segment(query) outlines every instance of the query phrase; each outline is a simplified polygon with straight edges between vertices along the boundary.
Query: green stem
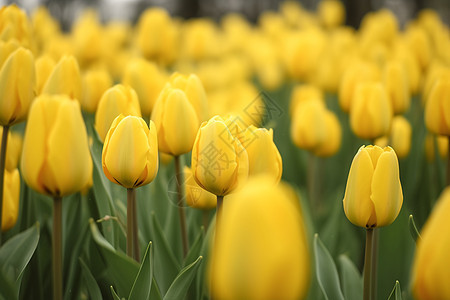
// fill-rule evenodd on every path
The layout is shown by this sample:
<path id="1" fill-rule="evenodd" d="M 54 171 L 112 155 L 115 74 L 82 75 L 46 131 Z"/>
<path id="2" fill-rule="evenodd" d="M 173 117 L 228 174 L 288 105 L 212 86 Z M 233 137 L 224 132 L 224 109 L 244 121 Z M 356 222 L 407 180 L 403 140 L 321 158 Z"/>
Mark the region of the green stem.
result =
<path id="1" fill-rule="evenodd" d="M 7 139 L 9 130 L 9 126 L 4 126 L 1 140 L 0 161 L 0 247 L 2 243 L 2 229 L 1 231 L 2 223 L 3 205 L 4 183 L 4 176 L 6 164 Z"/>
<path id="2" fill-rule="evenodd" d="M 378 254 L 379 234 L 379 229 L 375 228 L 373 230 L 372 257 L 371 266 L 371 277 L 372 281 L 371 288 L 371 299 L 375 300 L 376 298 L 377 300 L 377 279 L 378 259 Z"/>
<path id="3" fill-rule="evenodd" d="M 132 188 L 127 188 L 127 227 L 126 248 L 126 252 L 129 257 L 133 257 L 133 234 L 134 218 L 133 214 L 134 212 L 133 203 L 133 199 L 134 189 Z"/>
<path id="4" fill-rule="evenodd" d="M 210 211 L 208 210 L 203 210 L 202 213 L 202 224 L 206 233 L 207 230 L 209 225 L 209 217 Z"/>
<path id="5" fill-rule="evenodd" d="M 187 230 L 186 219 L 184 207 L 183 179 L 183 175 L 181 172 L 181 164 L 179 156 L 175 156 L 175 164 L 176 180 L 177 186 L 178 204 L 178 208 L 180 223 L 181 234 L 183 249 L 183 257 L 186 257 L 189 247 L 188 243 Z"/>
<path id="6" fill-rule="evenodd" d="M 446 137 L 448 138 L 448 147 L 447 164 L 447 172 L 446 185 L 449 186 L 450 186 L 450 136 Z"/>
<path id="7" fill-rule="evenodd" d="M 223 201 L 224 196 L 217 196 L 217 200 L 216 215 L 216 225 L 215 232 L 216 230 L 215 240 L 217 240 L 217 233 L 219 225 L 221 218 L 222 213 Z"/>
<path id="8" fill-rule="evenodd" d="M 366 231 L 366 240 L 365 251 L 364 272 L 364 283 L 363 296 L 363 300 L 371 300 L 371 273 L 372 275 L 371 268 L 372 261 L 373 239 L 373 229 L 371 228 L 367 228 Z"/>
<path id="9" fill-rule="evenodd" d="M 140 262 L 140 254 L 139 241 L 138 228 L 138 224 L 137 217 L 138 219 L 137 210 L 137 206 L 135 189 L 133 189 L 132 201 L 133 203 L 133 242 L 134 252 L 133 250 L 134 255 L 134 259 L 138 262 Z"/>
<path id="10" fill-rule="evenodd" d="M 56 195 L 53 199 L 53 237 L 52 241 L 53 255 L 53 300 L 61 300 L 63 295 L 62 290 L 62 198 Z"/>

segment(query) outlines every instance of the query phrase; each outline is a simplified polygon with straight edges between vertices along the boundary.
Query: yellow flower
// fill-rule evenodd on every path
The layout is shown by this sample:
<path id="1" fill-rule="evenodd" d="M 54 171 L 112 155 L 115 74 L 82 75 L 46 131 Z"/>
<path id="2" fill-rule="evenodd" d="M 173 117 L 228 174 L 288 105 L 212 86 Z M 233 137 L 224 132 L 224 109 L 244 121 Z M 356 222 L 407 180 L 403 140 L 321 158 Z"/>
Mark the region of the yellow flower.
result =
<path id="1" fill-rule="evenodd" d="M 405 66 L 398 61 L 391 61 L 386 64 L 384 68 L 383 81 L 385 87 L 393 109 L 394 114 L 398 114 L 403 113 L 409 109 L 410 105 L 410 99 L 409 86 L 407 80 Z"/>
<path id="2" fill-rule="evenodd" d="M 32 52 L 21 47 L 10 55 L 1 67 L 0 72 L 0 125 L 5 126 L 11 125 L 22 121 L 27 117 L 28 111 L 33 100 L 34 100 L 36 79 L 34 61 Z"/>
<path id="3" fill-rule="evenodd" d="M 51 57 L 47 55 L 43 55 L 36 59 L 35 65 L 36 73 L 36 87 L 37 95 L 41 94 L 45 84 L 46 83 L 56 64 L 56 63 Z"/>
<path id="4" fill-rule="evenodd" d="M 389 147 L 381 148 L 377 146 L 362 146 L 354 158 L 352 162 L 348 177 L 347 184 L 343 201 L 344 211 L 348 219 L 357 226 L 369 228 L 386 226 L 392 223 L 398 215 L 402 206 L 403 200 L 403 196 L 402 189 L 399 177 L 399 169 L 397 157 L 394 150 Z"/>
<path id="5" fill-rule="evenodd" d="M 137 93 L 140 103 L 141 111 L 144 116 L 149 116 L 151 113 L 158 97 L 166 82 L 166 74 L 158 68 L 158 66 L 154 63 L 141 58 L 134 60 L 126 66 L 123 78 L 123 83 L 131 86 Z"/>
<path id="6" fill-rule="evenodd" d="M 310 279 L 310 256 L 306 236 L 306 231 L 298 201 L 293 190 L 284 184 L 273 185 L 273 180 L 264 176 L 257 176 L 249 181 L 240 191 L 228 197 L 224 204 L 223 214 L 217 229 L 215 245 L 213 251 L 213 260 L 210 266 L 212 284 L 211 289 L 214 299 L 229 300 L 243 299 L 250 300 L 266 300 L 281 299 L 285 300 L 304 299 L 307 295 Z"/>
<path id="7" fill-rule="evenodd" d="M 30 48 L 32 46 L 31 31 L 31 25 L 25 12 L 16 5 L 14 4 L 7 6 L 3 6 L 0 10 L 0 40 L 7 41 L 14 39 L 18 41 L 20 45 L 26 48 Z"/>
<path id="8" fill-rule="evenodd" d="M 341 1 L 331 0 L 324 0 L 319 3 L 318 10 L 318 15 L 322 24 L 327 28 L 333 28 L 343 24 L 345 20 L 345 8 Z"/>
<path id="9" fill-rule="evenodd" d="M 19 43 L 14 39 L 12 40 L 7 41 L 9 42 L 5 42 L 1 40 L 0 41 L 0 68 L 9 56 L 11 54 L 15 51 L 20 47 Z"/>
<path id="10" fill-rule="evenodd" d="M 42 90 L 42 94 L 48 94 L 53 95 L 62 94 L 67 95 L 70 99 L 81 100 L 81 80 L 79 66 L 77 60 L 72 56 L 63 56 L 59 61 L 54 68 L 52 72 L 49 76 Z"/>
<path id="11" fill-rule="evenodd" d="M 312 100 L 319 100 L 323 102 L 324 102 L 324 98 L 322 90 L 313 85 L 304 84 L 302 85 L 298 85 L 293 88 L 290 101 L 289 111 L 291 118 L 294 113 L 296 109 L 297 106 L 301 103 L 305 101 Z"/>
<path id="12" fill-rule="evenodd" d="M 160 161 L 163 165 L 167 165 L 173 160 L 173 156 L 169 154 L 167 154 L 163 152 L 159 152 L 159 155 Z"/>
<path id="13" fill-rule="evenodd" d="M 104 34 L 96 12 L 92 9 L 84 10 L 72 27 L 72 31 L 74 50 L 82 66 L 86 66 L 102 56 Z"/>
<path id="14" fill-rule="evenodd" d="M 414 25 L 416 26 L 408 26 L 405 32 L 406 41 L 411 52 L 415 57 L 421 68 L 422 69 L 426 69 L 430 62 L 432 57 L 432 48 L 430 43 L 430 39 L 427 35 L 426 31 L 420 26 Z"/>
<path id="15" fill-rule="evenodd" d="M 447 263 L 450 249 L 450 229 L 448 221 L 448 213 L 450 210 L 450 187 L 446 187 L 439 198 L 421 233 L 422 240 L 418 240 L 414 260 L 412 282 L 414 297 L 419 300 L 432 299 L 450 299 L 450 287 L 448 283 L 450 280 L 450 270 Z"/>
<path id="16" fill-rule="evenodd" d="M 9 129 L 7 141 L 6 160 L 6 170 L 11 171 L 12 171 L 17 168 L 22 150 L 22 146 L 23 142 L 22 137 L 20 134 L 13 132 L 12 133 Z M 3 127 L 0 126 L 0 137 L 3 132 Z M 0 148 L 1 146 L 1 141 L 0 143 Z"/>
<path id="17" fill-rule="evenodd" d="M 217 203 L 217 197 L 213 194 L 207 191 L 198 185 L 193 176 L 190 168 L 186 166 L 184 168 L 185 185 L 184 183 L 186 199 L 186 203 L 191 207 L 204 210 L 209 210 L 215 208 Z"/>
<path id="18" fill-rule="evenodd" d="M 19 209 L 20 187 L 20 177 L 19 172 L 17 168 L 10 171 L 5 169 L 4 179 L 3 202 L 2 210 L 2 214 L 1 231 L 4 232 L 12 228 L 16 223 L 18 217 Z"/>
<path id="19" fill-rule="evenodd" d="M 155 125 L 150 120 L 150 129 L 142 118 L 134 116 L 125 116 L 120 114 L 113 122 L 105 140 L 102 153 L 102 164 L 103 170 L 107 178 L 111 181 L 126 188 L 135 188 L 150 183 L 156 176 L 158 169 L 158 144 Z"/>
<path id="20" fill-rule="evenodd" d="M 389 136 L 383 137 L 376 140 L 376 145 L 383 147 L 388 146 L 388 141 L 390 144 L 395 151 L 397 155 L 400 159 L 407 157 L 410 151 L 411 145 L 412 129 L 410 124 L 408 120 L 403 116 L 399 115 L 394 117 L 392 121 L 392 125 Z"/>
<path id="21" fill-rule="evenodd" d="M 241 184 L 247 180 L 249 165 L 247 152 L 238 139 L 234 137 L 228 128 L 224 120 L 217 115 L 208 121 L 203 123 L 198 131 L 192 151 L 192 157 L 191 162 L 193 175 L 198 184 L 209 192 L 219 196 L 224 196 L 232 192 Z"/>
<path id="22" fill-rule="evenodd" d="M 273 140 L 273 129 L 257 128 L 251 124 L 239 138 L 240 141 L 247 151 L 249 164 L 249 176 L 253 176 L 263 174 L 265 174 L 273 178 L 273 182 L 278 182 L 281 180 L 282 172 L 282 160 L 279 152 Z"/>
<path id="23" fill-rule="evenodd" d="M 93 168 L 85 125 L 82 116 L 79 103 L 63 95 L 43 95 L 38 97 L 32 105 L 25 133 L 21 165 L 22 174 L 26 183 L 40 193 L 52 196 L 64 196 L 81 190 L 89 180 Z"/>
<path id="24" fill-rule="evenodd" d="M 199 121 L 195 109 L 186 96 L 185 92 L 179 89 L 172 88 L 168 83 L 163 89 L 156 102 L 152 113 L 151 118 L 155 123 L 157 129 L 159 150 L 165 153 L 177 156 L 191 151 L 199 125 Z"/>
<path id="25" fill-rule="evenodd" d="M 141 113 L 137 96 L 135 91 L 130 87 L 118 84 L 108 89 L 102 96 L 99 102 L 95 117 L 95 128 L 101 140 L 103 142 L 112 123 L 117 116 L 121 114 L 128 115 L 141 116 Z"/>
<path id="26" fill-rule="evenodd" d="M 83 74 L 82 79 L 82 92 L 80 102 L 82 109 L 88 112 L 94 113 L 97 109 L 98 104 L 102 96 L 106 90 L 112 86 L 113 82 L 110 73 L 105 69 L 92 69 L 87 71 Z"/>
<path id="27" fill-rule="evenodd" d="M 445 80 L 438 80 L 431 91 L 425 107 L 425 122 L 428 130 L 436 134 L 450 136 L 450 79 Z"/>
<path id="28" fill-rule="evenodd" d="M 332 111 L 326 110 L 324 117 L 325 128 L 325 138 L 323 142 L 317 146 L 314 152 L 315 155 L 321 157 L 328 157 L 334 155 L 340 149 L 342 137 L 342 131 L 340 123 L 337 117 Z"/>
<path id="29" fill-rule="evenodd" d="M 435 135 L 433 134 L 427 133 L 425 140 L 425 153 L 426 157 L 429 162 L 433 162 L 435 158 L 435 143 L 437 147 L 437 152 L 441 159 L 445 159 L 446 156 L 447 158 L 448 152 L 448 137 L 446 136 Z"/>
<path id="30" fill-rule="evenodd" d="M 350 110 L 350 122 L 351 128 L 355 135 L 363 139 L 367 139 L 371 140 L 382 136 L 388 133 L 391 125 L 392 113 L 392 108 L 386 93 L 385 89 L 382 84 L 373 82 L 364 82 L 366 83 L 361 83 L 357 86 Z"/>

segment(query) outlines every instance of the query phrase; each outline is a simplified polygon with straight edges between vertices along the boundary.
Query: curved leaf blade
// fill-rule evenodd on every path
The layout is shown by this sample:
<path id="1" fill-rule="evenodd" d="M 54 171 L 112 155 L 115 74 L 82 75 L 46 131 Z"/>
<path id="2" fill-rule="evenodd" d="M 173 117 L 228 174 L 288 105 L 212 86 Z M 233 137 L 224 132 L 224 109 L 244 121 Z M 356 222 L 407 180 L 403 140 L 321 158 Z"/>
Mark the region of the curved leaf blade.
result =
<path id="1" fill-rule="evenodd" d="M 344 295 L 346 300 L 359 300 L 363 298 L 363 280 L 361 275 L 356 267 L 350 259 L 345 255 L 340 255 L 338 259 L 341 269 L 341 275 L 342 287 Z"/>
<path id="2" fill-rule="evenodd" d="M 131 290 L 128 300 L 142 300 L 149 299 L 152 285 L 153 273 L 153 259 L 152 242 L 149 242 L 141 265 L 135 281 Z"/>
<path id="3" fill-rule="evenodd" d="M 184 299 L 189 288 L 201 264 L 203 257 L 199 256 L 194 262 L 182 269 L 173 282 L 169 288 L 166 294 L 163 299 L 166 300 L 175 300 Z"/>

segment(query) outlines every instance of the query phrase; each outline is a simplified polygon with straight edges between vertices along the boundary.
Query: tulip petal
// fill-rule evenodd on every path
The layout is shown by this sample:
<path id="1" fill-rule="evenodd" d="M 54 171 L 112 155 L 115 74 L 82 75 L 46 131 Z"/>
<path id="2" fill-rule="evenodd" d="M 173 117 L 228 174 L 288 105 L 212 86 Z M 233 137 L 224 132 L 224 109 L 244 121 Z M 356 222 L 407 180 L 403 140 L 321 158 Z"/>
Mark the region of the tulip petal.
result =
<path id="1" fill-rule="evenodd" d="M 147 184 L 154 180 L 157 174 L 159 168 L 158 151 L 158 145 L 156 127 L 154 123 L 150 119 L 149 131 L 147 136 L 149 147 L 147 154 L 147 160 L 146 167 L 147 173 L 145 177 L 140 176 L 142 177 L 138 180 L 143 182 L 141 185 Z M 141 121 L 145 124 L 143 120 Z"/>

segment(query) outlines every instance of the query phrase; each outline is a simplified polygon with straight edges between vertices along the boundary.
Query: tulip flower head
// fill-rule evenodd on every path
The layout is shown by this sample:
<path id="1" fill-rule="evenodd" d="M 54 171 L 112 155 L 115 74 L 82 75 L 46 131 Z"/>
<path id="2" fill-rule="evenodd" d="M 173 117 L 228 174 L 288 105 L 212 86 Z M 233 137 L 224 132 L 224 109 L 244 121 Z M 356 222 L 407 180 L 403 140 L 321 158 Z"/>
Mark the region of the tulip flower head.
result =
<path id="1" fill-rule="evenodd" d="M 1 231 L 3 232 L 8 230 L 12 228 L 15 224 L 17 220 L 19 212 L 20 181 L 20 177 L 18 169 L 15 169 L 11 171 L 5 170 L 3 197 L 2 218 Z"/>
<path id="2" fill-rule="evenodd" d="M 386 226 L 392 223 L 396 218 L 400 211 L 403 201 L 403 196 L 402 189 L 399 177 L 399 170 L 397 157 L 393 149 L 389 147 L 382 148 L 377 146 L 362 146 L 353 159 L 349 173 L 344 197 L 343 201 L 344 211 L 348 219 L 354 224 L 361 227 L 370 228 Z"/>
<path id="3" fill-rule="evenodd" d="M 15 132 L 8 131 L 7 145 L 6 154 L 6 166 L 5 164 L 6 170 L 12 171 L 18 167 L 19 159 L 20 161 L 20 156 L 22 151 L 23 139 L 21 135 Z M 0 137 L 3 133 L 3 129 L 0 125 Z M 1 141 L 0 143 L 0 148 L 1 146 Z"/>
<path id="4" fill-rule="evenodd" d="M 18 7 L 18 6 L 14 4 L 12 5 L 4 6 L 0 8 L 0 40 L 7 41 L 14 39 L 18 41 L 22 47 L 30 48 L 32 44 L 31 31 L 31 25 L 29 21 L 25 11 Z"/>
<path id="5" fill-rule="evenodd" d="M 72 56 L 63 56 L 54 68 L 52 72 L 49 76 L 42 90 L 42 93 L 54 95 L 59 94 L 63 94 L 69 96 L 69 98 L 80 101 L 81 97 L 81 79 L 79 67 L 77 60 Z"/>
<path id="6" fill-rule="evenodd" d="M 191 207 L 204 210 L 209 210 L 215 208 L 217 203 L 217 197 L 213 194 L 200 187 L 193 177 L 191 169 L 185 165 L 184 170 L 184 175 L 185 181 L 184 188 L 185 186 L 186 203 Z"/>
<path id="7" fill-rule="evenodd" d="M 92 69 L 83 74 L 82 79 L 82 92 L 80 101 L 81 107 L 84 110 L 91 113 L 95 113 L 99 102 L 103 94 L 106 90 L 112 86 L 112 79 L 110 73 L 105 69 Z"/>
<path id="8" fill-rule="evenodd" d="M 142 118 L 134 116 L 125 116 L 120 114 L 113 122 L 107 134 L 103 148 L 102 155 L 102 164 L 103 170 L 107 178 L 111 181 L 126 188 L 136 188 L 150 183 L 156 176 L 158 169 L 158 144 L 156 134 L 156 128 L 153 122 L 150 120 L 150 129 Z"/>
<path id="9" fill-rule="evenodd" d="M 446 80 L 441 80 L 437 81 L 431 91 L 428 99 L 426 103 L 425 112 L 425 122 L 428 129 L 432 132 L 436 134 L 450 136 L 450 79 Z"/>

